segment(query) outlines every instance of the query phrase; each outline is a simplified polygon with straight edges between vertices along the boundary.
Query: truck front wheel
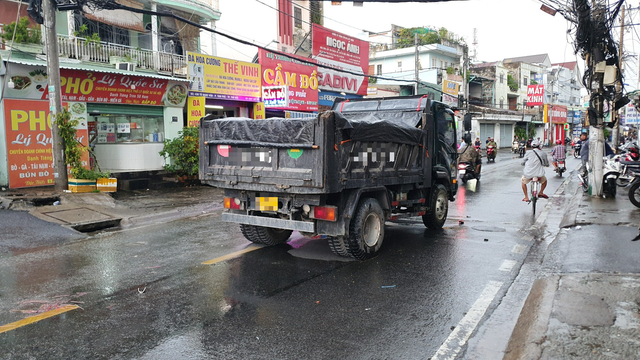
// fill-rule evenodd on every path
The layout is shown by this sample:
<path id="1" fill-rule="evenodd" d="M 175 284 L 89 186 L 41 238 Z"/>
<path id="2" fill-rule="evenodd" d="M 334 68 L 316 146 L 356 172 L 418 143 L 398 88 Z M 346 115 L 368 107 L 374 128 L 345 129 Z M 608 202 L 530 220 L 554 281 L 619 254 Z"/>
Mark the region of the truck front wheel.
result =
<path id="1" fill-rule="evenodd" d="M 250 241 L 254 243 L 268 245 L 275 245 L 284 243 L 288 240 L 292 233 L 292 230 L 278 229 L 244 224 L 240 224 L 241 231 L 245 238 Z"/>
<path id="2" fill-rule="evenodd" d="M 384 238 L 384 227 L 385 223 L 384 212 L 376 199 L 368 198 L 360 201 L 353 218 L 349 226 L 349 236 L 346 240 L 346 244 L 348 255 L 356 259 L 363 260 L 373 257 L 380 248 Z"/>
<path id="3" fill-rule="evenodd" d="M 423 222 L 426 227 L 432 229 L 440 229 L 443 227 L 448 215 L 448 197 L 447 192 L 444 186 L 439 184 L 434 187 L 431 198 L 430 209 L 426 214 L 422 216 Z"/>

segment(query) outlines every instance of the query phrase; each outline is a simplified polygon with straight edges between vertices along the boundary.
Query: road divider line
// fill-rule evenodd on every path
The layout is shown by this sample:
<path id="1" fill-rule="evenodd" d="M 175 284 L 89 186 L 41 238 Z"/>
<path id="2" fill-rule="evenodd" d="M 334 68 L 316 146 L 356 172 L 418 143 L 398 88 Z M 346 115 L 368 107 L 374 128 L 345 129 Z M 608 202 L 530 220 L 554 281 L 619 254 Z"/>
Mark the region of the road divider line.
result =
<path id="1" fill-rule="evenodd" d="M 76 305 L 65 305 L 55 309 L 44 312 L 40 314 L 36 315 L 14 322 L 4 325 L 0 326 L 0 333 L 4 333 L 42 320 L 64 313 L 76 309 L 80 307 Z"/>
<path id="2" fill-rule="evenodd" d="M 517 262 L 514 260 L 504 260 L 499 269 L 501 271 L 509 272 L 513 269 Z"/>
<path id="3" fill-rule="evenodd" d="M 455 359 L 462 348 L 466 343 L 484 315 L 486 311 L 494 299 L 503 284 L 502 282 L 490 281 L 471 308 L 458 324 L 436 353 L 431 359 L 434 360 Z"/>
<path id="4" fill-rule="evenodd" d="M 200 263 L 203 265 L 211 265 L 231 259 L 238 257 L 246 253 L 262 248 L 262 246 L 254 244 L 252 244 L 246 248 L 217 258 Z"/>

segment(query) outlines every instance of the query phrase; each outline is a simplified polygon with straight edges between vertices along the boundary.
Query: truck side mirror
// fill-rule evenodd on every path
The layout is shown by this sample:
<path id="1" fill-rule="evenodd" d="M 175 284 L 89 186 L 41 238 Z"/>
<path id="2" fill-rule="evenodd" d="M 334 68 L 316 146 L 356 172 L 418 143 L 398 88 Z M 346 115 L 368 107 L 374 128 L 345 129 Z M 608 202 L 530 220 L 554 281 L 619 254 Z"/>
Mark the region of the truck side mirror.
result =
<path id="1" fill-rule="evenodd" d="M 467 132 L 471 131 L 472 126 L 471 125 L 471 114 L 468 113 L 464 115 L 463 122 L 464 131 L 468 131 Z"/>

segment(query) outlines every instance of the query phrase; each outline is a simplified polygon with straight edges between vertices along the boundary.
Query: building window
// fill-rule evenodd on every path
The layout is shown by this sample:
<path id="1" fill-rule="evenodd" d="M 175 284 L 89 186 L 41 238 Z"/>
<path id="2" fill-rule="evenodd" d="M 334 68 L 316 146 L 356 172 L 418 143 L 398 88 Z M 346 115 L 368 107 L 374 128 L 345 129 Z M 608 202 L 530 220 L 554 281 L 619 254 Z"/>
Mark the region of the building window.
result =
<path id="1" fill-rule="evenodd" d="M 523 84 L 524 86 L 528 86 L 528 79 L 527 77 L 523 77 Z"/>
<path id="2" fill-rule="evenodd" d="M 294 26 L 298 28 L 301 28 L 302 26 L 302 12 L 301 8 L 298 7 L 294 7 Z"/>
<path id="3" fill-rule="evenodd" d="M 381 75 L 382 73 L 382 64 L 377 64 L 376 67 L 376 73 L 377 75 Z"/>
<path id="4" fill-rule="evenodd" d="M 444 63 L 441 59 L 440 61 L 440 67 L 442 70 Z"/>
<path id="5" fill-rule="evenodd" d="M 434 59 L 431 59 L 431 68 L 436 68 L 437 66 L 437 61 L 434 57 Z"/>
<path id="6" fill-rule="evenodd" d="M 402 67 L 402 61 L 398 61 L 397 65 L 399 69 L 400 68 Z"/>
<path id="7" fill-rule="evenodd" d="M 504 82 L 504 74 L 501 73 L 499 79 L 499 81 L 502 85 Z"/>
<path id="8" fill-rule="evenodd" d="M 505 99 L 501 98 L 499 103 L 499 107 L 502 108 L 503 108 L 504 104 L 504 100 Z"/>

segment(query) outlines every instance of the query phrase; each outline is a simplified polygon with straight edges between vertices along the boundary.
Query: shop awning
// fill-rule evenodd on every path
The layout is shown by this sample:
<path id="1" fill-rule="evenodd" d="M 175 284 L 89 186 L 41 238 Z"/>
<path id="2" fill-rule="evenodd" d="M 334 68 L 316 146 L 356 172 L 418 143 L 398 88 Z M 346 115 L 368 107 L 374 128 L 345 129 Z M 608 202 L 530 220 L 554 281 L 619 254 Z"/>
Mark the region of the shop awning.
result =
<path id="1" fill-rule="evenodd" d="M 60 65 L 60 69 L 65 69 L 80 70 L 94 72 L 111 73 L 116 74 L 154 78 L 176 81 L 189 82 L 187 79 L 161 75 L 151 72 L 129 71 L 117 69 L 114 67 L 95 65 L 82 62 L 67 62 L 74 59 L 70 59 L 66 60 L 61 58 Z M 11 58 L 7 60 L 9 63 L 13 63 L 31 66 L 42 66 L 46 67 L 46 61 L 38 59 L 30 59 L 20 58 L 16 56 L 15 51 Z"/>

